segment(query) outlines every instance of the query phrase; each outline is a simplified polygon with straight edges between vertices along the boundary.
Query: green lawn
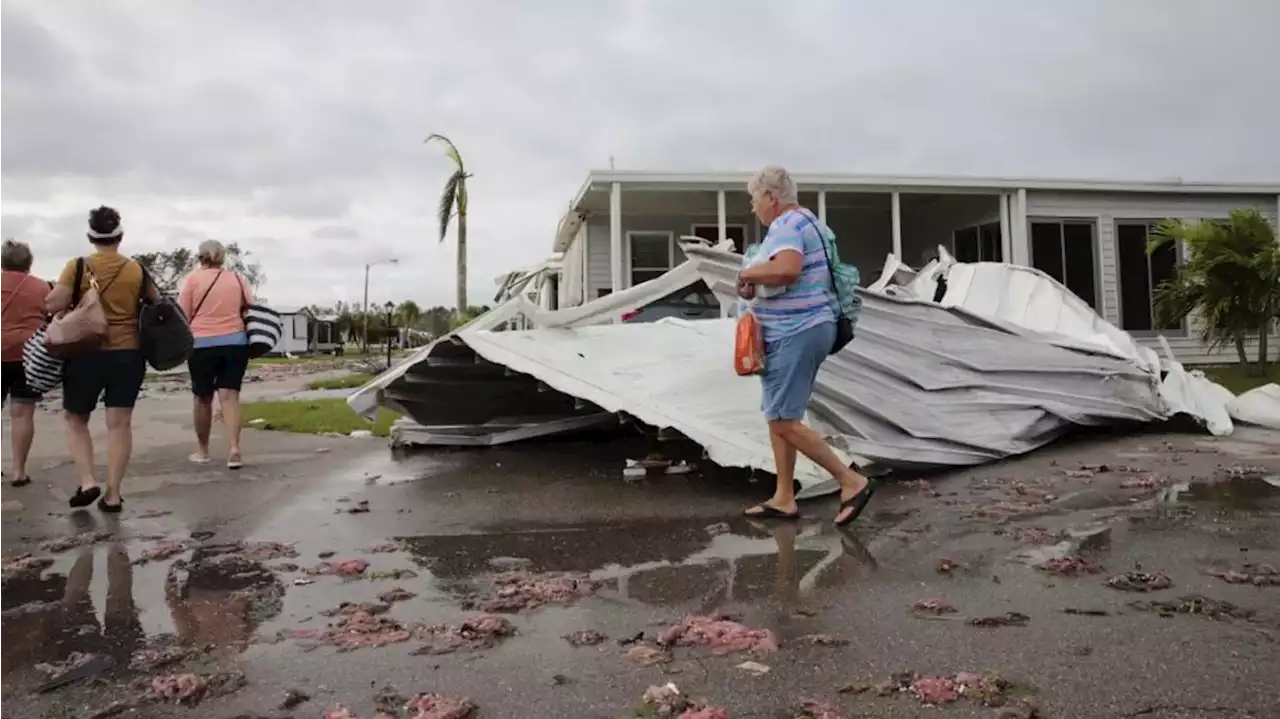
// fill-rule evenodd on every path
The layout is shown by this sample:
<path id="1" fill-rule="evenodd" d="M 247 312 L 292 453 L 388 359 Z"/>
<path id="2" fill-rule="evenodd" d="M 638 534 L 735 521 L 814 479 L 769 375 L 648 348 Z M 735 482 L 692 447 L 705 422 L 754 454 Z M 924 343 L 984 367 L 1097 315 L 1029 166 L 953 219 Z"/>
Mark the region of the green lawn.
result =
<path id="1" fill-rule="evenodd" d="M 307 389 L 312 390 L 352 389 L 360 387 L 368 383 L 375 375 L 368 373 L 353 373 L 345 376 L 325 379 L 320 379 L 312 381 L 307 384 Z"/>
<path id="2" fill-rule="evenodd" d="M 243 414 L 246 425 L 254 419 L 263 419 L 267 422 L 261 429 L 311 434 L 335 433 L 348 434 L 353 431 L 365 429 L 372 430 L 375 436 L 386 437 L 389 433 L 390 425 L 398 416 L 388 410 L 379 409 L 376 422 L 370 422 L 359 416 L 341 399 L 293 400 L 252 402 L 243 404 Z"/>
<path id="3" fill-rule="evenodd" d="M 1273 362 L 1268 365 L 1267 373 L 1261 375 L 1255 374 L 1256 370 L 1254 365 L 1242 366 L 1237 364 L 1197 367 L 1203 370 L 1206 376 L 1230 390 L 1237 395 L 1254 388 L 1270 383 L 1280 383 L 1280 363 Z"/>
<path id="4" fill-rule="evenodd" d="M 312 355 L 307 355 L 291 357 L 277 356 L 269 356 L 261 357 L 250 360 L 249 365 L 253 366 L 270 365 L 297 364 L 314 362 L 335 361 L 347 358 L 358 358 L 362 356 L 358 355 L 347 355 L 343 357 L 337 357 L 333 355 L 325 354 L 316 354 Z"/>

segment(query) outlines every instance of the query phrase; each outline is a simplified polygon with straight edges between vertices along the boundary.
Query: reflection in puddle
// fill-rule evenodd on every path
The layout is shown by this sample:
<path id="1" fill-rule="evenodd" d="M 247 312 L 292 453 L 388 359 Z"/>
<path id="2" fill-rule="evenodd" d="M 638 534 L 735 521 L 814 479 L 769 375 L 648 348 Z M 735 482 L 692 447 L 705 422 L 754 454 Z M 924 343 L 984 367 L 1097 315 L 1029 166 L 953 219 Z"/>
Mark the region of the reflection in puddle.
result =
<path id="1" fill-rule="evenodd" d="M 1280 476 L 1274 475 L 1248 474 L 1213 482 L 1185 482 L 1174 484 L 1162 491 L 1158 498 L 1161 502 L 1170 504 L 1186 501 L 1210 502 L 1234 509 L 1253 509 L 1269 503 L 1280 497 Z"/>
<path id="2" fill-rule="evenodd" d="M 280 613 L 284 589 L 273 572 L 226 547 L 198 547 L 189 560 L 179 560 L 165 567 L 157 565 L 134 566 L 122 541 L 82 549 L 67 565 L 60 558 L 53 568 L 40 567 L 5 578 L 3 589 L 3 675 L 28 667 L 38 667 L 47 674 L 56 674 L 87 654 L 96 658 L 92 673 L 128 667 L 135 653 L 144 648 L 175 642 L 190 647 L 214 646 L 226 651 L 242 651 L 263 621 Z M 102 594 L 102 576 L 94 577 L 105 563 L 105 598 Z M 164 607 L 146 605 L 163 595 Z M 143 577 L 141 593 L 135 585 L 135 578 Z"/>
<path id="3" fill-rule="evenodd" d="M 710 609 L 725 601 L 744 601 L 777 594 L 784 603 L 793 604 L 802 593 L 848 581 L 852 566 L 862 573 L 874 567 L 874 562 L 852 533 L 834 531 L 822 523 L 763 523 L 742 519 L 717 528 L 685 520 L 660 520 L 567 528 L 521 527 L 480 535 L 445 535 L 412 537 L 401 540 L 442 582 L 463 595 L 470 589 L 468 580 L 520 565 L 533 573 L 577 573 L 600 582 L 618 597 L 656 606 L 695 602 Z"/>

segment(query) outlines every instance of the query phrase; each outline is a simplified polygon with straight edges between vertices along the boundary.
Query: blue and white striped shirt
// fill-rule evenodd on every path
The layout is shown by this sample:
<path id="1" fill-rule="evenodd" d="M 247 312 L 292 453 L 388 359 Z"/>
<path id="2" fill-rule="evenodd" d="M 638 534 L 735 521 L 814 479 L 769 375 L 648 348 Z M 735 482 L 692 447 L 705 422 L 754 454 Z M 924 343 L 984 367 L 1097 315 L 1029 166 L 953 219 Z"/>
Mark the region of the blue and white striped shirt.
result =
<path id="1" fill-rule="evenodd" d="M 772 222 L 758 252 L 752 258 L 757 262 L 766 262 L 784 251 L 795 251 L 803 254 L 802 272 L 795 282 L 780 290 L 773 288 L 774 292 L 758 292 L 752 307 L 764 330 L 765 342 L 774 342 L 815 326 L 835 321 L 830 272 L 824 245 L 827 230 L 807 211 L 791 210 L 781 215 Z"/>

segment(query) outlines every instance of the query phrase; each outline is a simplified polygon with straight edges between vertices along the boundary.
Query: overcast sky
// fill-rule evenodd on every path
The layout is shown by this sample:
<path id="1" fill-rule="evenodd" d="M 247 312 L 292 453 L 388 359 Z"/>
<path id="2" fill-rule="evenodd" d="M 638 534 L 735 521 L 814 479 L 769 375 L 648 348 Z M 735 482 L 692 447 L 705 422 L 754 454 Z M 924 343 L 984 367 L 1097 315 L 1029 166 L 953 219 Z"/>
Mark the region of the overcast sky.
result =
<path id="1" fill-rule="evenodd" d="M 473 302 L 490 300 L 498 272 L 541 260 L 549 253 L 556 223 L 590 168 L 661 169 L 742 170 L 771 162 L 802 171 L 1041 176 L 1130 179 L 1280 180 L 1279 3 L 1274 0 L 865 1 L 629 0 L 462 1 L 232 0 L 5 0 L 3 7 L 3 233 L 33 243 L 39 273 L 51 274 L 69 257 L 88 249 L 83 233 L 87 209 L 103 202 L 118 207 L 126 219 L 126 252 L 195 244 L 206 236 L 239 242 L 261 262 L 269 280 L 263 292 L 276 306 L 360 300 L 364 262 L 397 256 L 401 264 L 376 268 L 372 301 L 413 299 L 424 305 L 452 304 L 453 247 L 438 244 L 434 214 L 438 193 L 451 168 L 440 149 L 420 144 L 433 131 L 453 137 L 471 170 L 470 281 Z"/>

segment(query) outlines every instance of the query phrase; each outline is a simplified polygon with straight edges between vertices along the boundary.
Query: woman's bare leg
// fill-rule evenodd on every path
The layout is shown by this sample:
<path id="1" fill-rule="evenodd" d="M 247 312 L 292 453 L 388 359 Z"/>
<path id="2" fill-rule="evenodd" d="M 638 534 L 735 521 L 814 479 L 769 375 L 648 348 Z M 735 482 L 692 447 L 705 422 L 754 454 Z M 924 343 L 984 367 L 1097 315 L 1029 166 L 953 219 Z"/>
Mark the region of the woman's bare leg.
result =
<path id="1" fill-rule="evenodd" d="M 35 431 L 34 424 L 35 404 L 11 399 L 10 403 L 11 425 L 11 443 L 13 455 L 13 465 L 15 473 L 15 481 L 20 481 L 27 477 L 27 462 L 33 442 Z"/>
<path id="2" fill-rule="evenodd" d="M 241 392 L 234 390 L 218 389 L 218 397 L 222 413 L 222 417 L 228 443 L 228 459 L 240 461 L 241 457 L 240 441 L 242 426 L 242 417 L 241 406 L 239 398 Z"/>
<path id="3" fill-rule="evenodd" d="M 88 424 L 90 415 L 82 415 L 66 412 L 65 417 L 69 451 L 72 457 L 79 479 L 79 488 L 87 490 L 97 485 L 94 475 L 94 459 L 93 444 Z"/>
<path id="4" fill-rule="evenodd" d="M 121 502 L 121 484 L 130 460 L 132 448 L 132 408 L 110 407 L 105 409 L 108 432 L 108 470 L 107 485 L 104 500 L 107 504 L 116 505 Z"/>
<path id="5" fill-rule="evenodd" d="M 793 447 L 832 474 L 841 487 L 840 497 L 842 502 L 849 500 L 863 490 L 867 485 L 867 478 L 844 464 L 820 435 L 800 421 L 778 421 L 771 423 L 771 437 L 775 429 Z M 836 519 L 838 523 L 852 508 L 841 511 Z"/>
<path id="6" fill-rule="evenodd" d="M 205 397 L 193 396 L 193 423 L 198 445 L 197 454 L 201 459 L 210 457 L 209 447 L 213 412 L 213 397 Z"/>

